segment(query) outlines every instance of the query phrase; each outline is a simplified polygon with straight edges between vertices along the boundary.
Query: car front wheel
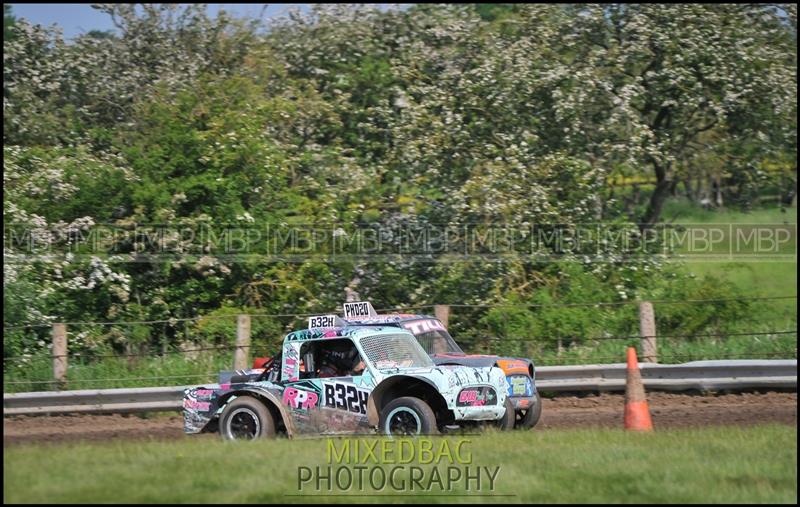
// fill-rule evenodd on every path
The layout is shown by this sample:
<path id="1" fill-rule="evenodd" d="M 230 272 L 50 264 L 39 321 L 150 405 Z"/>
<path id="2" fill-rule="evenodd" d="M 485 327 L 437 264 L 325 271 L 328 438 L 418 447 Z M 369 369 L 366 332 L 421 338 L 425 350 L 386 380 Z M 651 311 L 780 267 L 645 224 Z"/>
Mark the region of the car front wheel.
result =
<path id="1" fill-rule="evenodd" d="M 438 433 L 435 415 L 429 405 L 421 399 L 413 397 L 401 397 L 392 401 L 382 409 L 379 421 L 379 433 L 389 436 L 401 435 L 406 436 L 433 434 Z"/>

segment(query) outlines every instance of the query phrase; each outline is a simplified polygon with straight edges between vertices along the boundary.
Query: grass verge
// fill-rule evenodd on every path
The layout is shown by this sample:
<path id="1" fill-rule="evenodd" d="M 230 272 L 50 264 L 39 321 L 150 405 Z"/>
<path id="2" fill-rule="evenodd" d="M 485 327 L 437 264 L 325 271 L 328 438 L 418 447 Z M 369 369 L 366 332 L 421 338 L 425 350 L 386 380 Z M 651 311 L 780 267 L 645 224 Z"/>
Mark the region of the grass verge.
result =
<path id="1" fill-rule="evenodd" d="M 797 503 L 797 429 L 789 426 L 768 425 L 748 428 L 724 427 L 662 431 L 639 435 L 618 430 L 596 430 L 496 433 L 465 437 L 447 437 L 452 451 L 459 440 L 468 440 L 454 455 L 456 463 L 423 464 L 417 459 L 403 465 L 395 447 L 394 462 L 377 463 L 363 451 L 364 438 L 358 463 L 338 464 L 335 456 L 328 457 L 328 439 L 280 440 L 225 443 L 215 438 L 189 438 L 171 442 L 118 442 L 53 446 L 20 446 L 4 449 L 4 503 L 46 502 L 185 503 L 342 502 L 489 502 L 706 503 Z M 388 475 L 393 467 L 403 467 L 395 476 L 395 487 L 388 484 L 381 490 L 372 489 L 367 479 L 364 489 L 356 479 L 348 490 L 321 482 L 318 490 L 313 480 L 299 483 L 299 467 L 321 467 L 325 473 L 329 464 L 334 475 L 343 467 L 355 475 L 357 466 L 366 466 L 365 477 L 378 466 Z M 465 474 L 468 466 L 471 475 L 480 467 L 498 471 L 492 489 L 485 473 L 479 491 L 473 479 L 468 492 L 463 480 L 440 484 L 430 481 L 435 467 L 445 476 L 447 467 L 457 467 Z M 411 490 L 409 467 L 421 468 L 425 478 Z M 442 438 L 433 439 L 433 449 L 440 449 Z M 339 451 L 345 439 L 336 439 Z"/>
<path id="2" fill-rule="evenodd" d="M 97 389 L 198 384 L 211 381 L 216 382 L 220 370 L 233 370 L 232 353 L 203 352 L 190 359 L 182 354 L 169 354 L 164 356 L 144 357 L 133 360 L 124 357 L 118 358 L 109 357 L 96 360 L 78 361 L 70 358 L 65 388 L 70 390 L 83 389 Z M 4 392 L 21 392 L 55 390 L 59 387 L 52 382 L 52 358 L 45 356 L 33 356 L 26 362 L 14 364 L 4 374 Z"/>

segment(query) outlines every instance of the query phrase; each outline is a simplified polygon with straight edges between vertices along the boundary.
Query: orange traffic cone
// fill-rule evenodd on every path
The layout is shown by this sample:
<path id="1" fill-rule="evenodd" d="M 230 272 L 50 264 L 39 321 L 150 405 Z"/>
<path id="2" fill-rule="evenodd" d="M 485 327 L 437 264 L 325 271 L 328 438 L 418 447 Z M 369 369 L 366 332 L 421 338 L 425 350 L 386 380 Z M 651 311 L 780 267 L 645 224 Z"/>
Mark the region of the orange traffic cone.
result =
<path id="1" fill-rule="evenodd" d="M 651 418 L 638 364 L 635 347 L 629 347 L 627 350 L 627 373 L 625 403 L 624 426 L 626 430 L 647 431 L 652 431 L 653 429 Z"/>

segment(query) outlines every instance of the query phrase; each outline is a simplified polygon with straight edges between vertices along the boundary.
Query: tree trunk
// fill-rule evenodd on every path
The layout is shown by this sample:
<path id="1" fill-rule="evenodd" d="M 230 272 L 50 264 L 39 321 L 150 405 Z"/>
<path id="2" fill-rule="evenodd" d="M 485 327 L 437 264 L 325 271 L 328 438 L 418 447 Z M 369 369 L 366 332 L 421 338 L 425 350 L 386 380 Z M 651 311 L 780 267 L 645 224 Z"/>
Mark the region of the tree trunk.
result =
<path id="1" fill-rule="evenodd" d="M 657 180 L 655 188 L 650 198 L 648 206 L 640 221 L 639 228 L 643 231 L 652 227 L 659 220 L 663 205 L 666 200 L 669 196 L 673 188 L 672 181 L 667 178 L 667 173 L 666 169 L 655 162 L 653 162 Z"/>
<path id="2" fill-rule="evenodd" d="M 715 197 L 715 205 L 719 208 L 723 206 L 722 185 L 722 179 L 719 175 L 715 175 L 713 182 L 713 186 Z"/>
<path id="3" fill-rule="evenodd" d="M 604 205 L 605 201 L 600 194 L 599 191 L 595 196 L 595 220 L 599 222 L 603 219 Z"/>
<path id="4" fill-rule="evenodd" d="M 684 192 L 687 199 L 691 202 L 695 202 L 695 196 L 693 190 L 692 184 L 692 180 L 690 176 L 686 176 L 688 177 L 684 181 Z"/>
<path id="5" fill-rule="evenodd" d="M 797 187 L 797 183 L 794 179 L 790 178 L 786 178 L 786 180 L 783 184 L 785 190 L 782 196 L 781 201 L 783 205 L 788 207 L 792 207 L 796 205 Z M 796 173 L 796 167 L 795 170 Z"/>
<path id="6" fill-rule="evenodd" d="M 670 186 L 669 192 L 672 197 L 677 197 L 677 190 L 678 180 L 673 180 Z"/>

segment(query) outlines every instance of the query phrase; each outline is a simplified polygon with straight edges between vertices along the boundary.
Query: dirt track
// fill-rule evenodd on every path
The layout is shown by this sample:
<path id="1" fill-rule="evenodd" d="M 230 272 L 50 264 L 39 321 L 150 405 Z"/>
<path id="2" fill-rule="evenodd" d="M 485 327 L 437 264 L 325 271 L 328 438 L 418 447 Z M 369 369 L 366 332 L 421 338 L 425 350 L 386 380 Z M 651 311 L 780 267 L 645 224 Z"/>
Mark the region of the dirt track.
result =
<path id="1" fill-rule="evenodd" d="M 797 393 L 776 392 L 758 393 L 745 393 L 703 396 L 655 392 L 646 394 L 655 428 L 669 428 L 692 427 L 723 425 L 748 426 L 766 423 L 797 424 Z M 589 427 L 623 427 L 624 395 L 620 393 L 581 397 L 558 397 L 544 402 L 542 419 L 537 429 Z"/>
<path id="2" fill-rule="evenodd" d="M 698 396 L 653 392 L 647 394 L 655 428 L 670 428 L 721 425 L 748 426 L 765 423 L 797 424 L 797 393 L 748 393 Z M 135 415 L 88 415 L 39 417 L 17 416 L 4 418 L 4 446 L 27 443 L 86 441 L 109 441 L 117 439 L 156 439 L 219 438 L 215 435 L 185 436 L 182 431 L 182 418 L 178 415 L 160 415 L 145 419 Z M 564 396 L 544 400 L 542 419 L 535 430 L 544 430 L 560 428 L 621 427 L 624 407 L 624 394 L 607 394 L 580 396 Z"/>

